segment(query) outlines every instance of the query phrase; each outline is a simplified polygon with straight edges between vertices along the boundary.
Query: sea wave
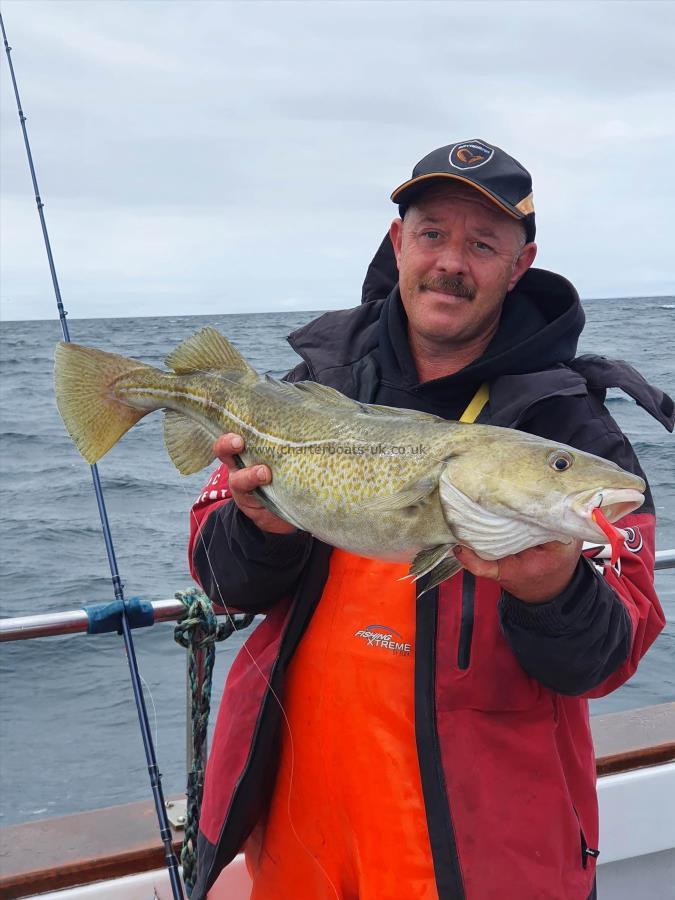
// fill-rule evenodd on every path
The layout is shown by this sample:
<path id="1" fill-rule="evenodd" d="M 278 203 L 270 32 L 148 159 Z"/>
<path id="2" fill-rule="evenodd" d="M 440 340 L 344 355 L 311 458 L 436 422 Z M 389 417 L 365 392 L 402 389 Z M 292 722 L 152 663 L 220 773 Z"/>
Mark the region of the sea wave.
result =
<path id="1" fill-rule="evenodd" d="M 51 383 L 53 347 L 59 336 L 58 322 L 4 323 L 0 336 L 2 368 L 2 485 L 0 523 L 1 614 L 8 615 L 67 609 L 112 598 L 112 585 L 87 465 L 71 446 L 54 407 Z M 75 636 L 3 645 L 0 718 L 12 723 L 10 739 L 3 747 L 0 787 L 8 822 L 27 820 L 37 808 L 61 813 L 138 798 L 148 790 L 122 644 L 117 634 L 93 638 Z M 185 480 L 176 474 L 162 446 L 161 416 L 148 416 L 101 462 L 101 474 L 118 562 L 127 595 L 160 600 L 191 584 L 186 550 L 189 505 L 205 480 L 205 472 Z M 76 340 L 159 364 L 178 342 L 207 323 L 221 329 L 257 367 L 281 375 L 299 362 L 283 336 L 317 315 L 296 312 L 256 316 L 220 316 L 70 321 Z M 664 298 L 586 302 L 587 323 L 579 350 L 626 359 L 663 388 L 673 384 L 672 303 Z M 184 721 L 175 711 L 184 703 L 185 652 L 174 644 L 170 623 L 135 632 L 140 666 L 152 689 L 158 709 L 159 753 L 170 788 L 183 791 Z M 613 417 L 628 432 L 653 487 L 659 520 L 659 547 L 675 547 L 675 488 L 672 477 L 672 437 L 625 395 L 611 393 L 608 402 Z M 629 687 L 600 702 L 596 712 L 669 700 L 675 696 L 671 653 L 675 627 L 670 615 L 666 640 L 660 638 Z M 247 636 L 244 632 L 219 645 L 213 698 L 218 698 L 231 660 Z M 666 599 L 675 602 L 675 571 L 662 571 L 657 580 Z M 48 754 L 27 755 L 25 747 L 35 745 L 35 734 L 49 735 Z"/>

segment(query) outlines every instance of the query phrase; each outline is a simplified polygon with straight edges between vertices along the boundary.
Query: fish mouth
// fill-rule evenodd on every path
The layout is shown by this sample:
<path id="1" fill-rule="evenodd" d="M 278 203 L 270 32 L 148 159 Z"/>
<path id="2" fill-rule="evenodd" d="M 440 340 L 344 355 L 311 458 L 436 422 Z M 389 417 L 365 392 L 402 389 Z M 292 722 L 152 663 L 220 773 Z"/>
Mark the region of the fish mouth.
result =
<path id="1" fill-rule="evenodd" d="M 602 539 L 604 544 L 606 535 L 593 519 L 593 513 L 594 509 L 600 509 L 608 522 L 613 523 L 640 507 L 644 502 L 643 490 L 631 489 L 607 489 L 581 493 L 572 497 L 570 505 L 574 513 L 583 519 L 588 533 L 585 537 L 590 540 Z"/>

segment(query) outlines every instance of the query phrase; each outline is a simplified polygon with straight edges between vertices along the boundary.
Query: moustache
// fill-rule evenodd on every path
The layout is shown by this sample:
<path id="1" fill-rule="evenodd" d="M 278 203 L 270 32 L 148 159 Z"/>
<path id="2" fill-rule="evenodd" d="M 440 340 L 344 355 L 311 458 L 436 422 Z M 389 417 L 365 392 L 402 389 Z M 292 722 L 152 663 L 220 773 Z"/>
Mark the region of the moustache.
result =
<path id="1" fill-rule="evenodd" d="M 466 285 L 463 281 L 447 276 L 440 275 L 432 278 L 422 280 L 419 284 L 420 290 L 431 290 L 455 295 L 469 300 L 473 300 L 476 294 L 476 290 Z"/>

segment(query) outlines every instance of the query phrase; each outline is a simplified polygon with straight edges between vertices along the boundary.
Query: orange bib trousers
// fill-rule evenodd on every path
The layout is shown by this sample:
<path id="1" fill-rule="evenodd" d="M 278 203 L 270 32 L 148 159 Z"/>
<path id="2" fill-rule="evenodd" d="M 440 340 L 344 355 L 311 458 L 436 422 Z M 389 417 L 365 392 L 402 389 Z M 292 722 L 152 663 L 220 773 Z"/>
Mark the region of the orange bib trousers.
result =
<path id="1" fill-rule="evenodd" d="M 279 772 L 266 821 L 260 823 L 247 842 L 246 859 L 253 881 L 252 900 L 397 900 L 402 897 L 429 900 L 437 897 L 425 816 L 416 746 L 414 718 L 415 584 L 398 580 L 407 573 L 407 565 L 370 560 L 335 549 L 325 590 L 288 671 L 283 701 L 287 722 L 282 724 Z"/>

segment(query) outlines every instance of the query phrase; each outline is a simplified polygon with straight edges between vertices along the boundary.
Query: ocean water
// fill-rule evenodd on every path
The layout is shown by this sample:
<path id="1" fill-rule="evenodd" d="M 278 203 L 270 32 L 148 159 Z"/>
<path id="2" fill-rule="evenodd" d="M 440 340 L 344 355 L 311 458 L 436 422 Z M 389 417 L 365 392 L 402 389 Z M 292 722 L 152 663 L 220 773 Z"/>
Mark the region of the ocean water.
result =
<path id="1" fill-rule="evenodd" d="M 117 635 L 90 637 L 75 635 L 0 645 L 0 826 L 140 799 L 151 795 L 122 641 Z M 53 348 L 62 335 L 57 321 L 3 323 L 0 332 L 0 579 L 0 616 L 12 616 L 69 609 L 111 599 L 110 579 L 89 470 L 67 437 L 55 407 L 52 386 Z M 127 595 L 162 600 L 191 585 L 185 550 L 189 507 L 206 478 L 203 473 L 183 479 L 170 462 L 162 446 L 161 415 L 144 419 L 99 464 L 119 565 Z M 284 336 L 317 314 L 310 312 L 272 314 L 70 321 L 72 339 L 160 365 L 169 350 L 199 327 L 209 323 L 226 333 L 258 370 L 280 375 L 297 361 Z M 585 302 L 588 321 L 579 350 L 627 359 L 663 390 L 675 391 L 675 298 L 628 298 Z M 185 781 L 185 652 L 173 641 L 173 626 L 167 623 L 135 632 L 135 643 L 153 727 L 165 794 L 183 792 Z M 675 474 L 673 437 L 619 391 L 611 391 L 607 405 L 635 447 L 652 486 L 658 515 L 657 547 L 675 549 Z M 592 704 L 594 714 L 675 700 L 675 569 L 657 573 L 657 584 L 668 618 L 668 626 L 630 682 L 609 697 Z M 218 645 L 214 683 L 213 722 L 226 672 L 246 633 Z"/>

